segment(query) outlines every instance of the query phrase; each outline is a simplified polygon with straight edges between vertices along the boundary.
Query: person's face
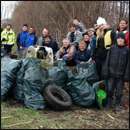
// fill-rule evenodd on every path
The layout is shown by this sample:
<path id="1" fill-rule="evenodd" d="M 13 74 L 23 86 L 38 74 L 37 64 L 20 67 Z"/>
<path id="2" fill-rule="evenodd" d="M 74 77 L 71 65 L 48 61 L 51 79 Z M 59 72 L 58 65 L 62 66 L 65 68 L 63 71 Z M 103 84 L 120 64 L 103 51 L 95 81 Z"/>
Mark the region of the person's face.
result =
<path id="1" fill-rule="evenodd" d="M 91 36 L 91 39 L 94 35 L 94 32 L 92 31 L 89 31 L 88 33 L 90 38 Z"/>
<path id="2" fill-rule="evenodd" d="M 8 24 L 6 28 L 8 30 L 10 30 L 11 28 Z"/>
<path id="3" fill-rule="evenodd" d="M 93 27 L 95 30 L 95 31 L 99 28 L 97 24 L 94 24 Z"/>
<path id="4" fill-rule="evenodd" d="M 47 43 L 47 44 L 52 40 L 48 37 L 45 38 L 45 43 Z"/>
<path id="5" fill-rule="evenodd" d="M 123 29 L 127 27 L 126 21 L 122 20 L 119 25 L 120 28 Z"/>
<path id="6" fill-rule="evenodd" d="M 89 36 L 88 35 L 84 35 L 84 41 L 89 41 Z"/>
<path id="7" fill-rule="evenodd" d="M 43 31 L 42 34 L 44 37 L 47 33 L 48 35 L 48 31 Z"/>
<path id="8" fill-rule="evenodd" d="M 33 28 L 29 28 L 29 33 L 33 33 L 34 31 L 34 29 Z"/>
<path id="9" fill-rule="evenodd" d="M 83 51 L 87 48 L 86 47 L 84 44 L 80 44 L 79 47 L 80 50 Z"/>
<path id="10" fill-rule="evenodd" d="M 1 28 L 3 28 L 3 25 L 1 23 Z"/>
<path id="11" fill-rule="evenodd" d="M 120 38 L 117 39 L 117 44 L 120 46 L 124 46 L 125 42 L 124 44 L 124 39 Z"/>
<path id="12" fill-rule="evenodd" d="M 105 26 L 104 24 L 100 24 L 99 27 L 100 30 L 104 30 Z"/>
<path id="13" fill-rule="evenodd" d="M 70 32 L 75 32 L 76 30 L 77 29 L 73 26 L 70 27 Z"/>
<path id="14" fill-rule="evenodd" d="M 23 31 L 27 31 L 28 29 L 28 27 L 27 26 L 23 26 L 22 30 L 23 28 Z"/>
<path id="15" fill-rule="evenodd" d="M 69 40 L 63 40 L 63 45 L 64 47 L 68 47 L 70 44 Z"/>
<path id="16" fill-rule="evenodd" d="M 74 21 L 73 19 L 73 24 L 77 25 L 78 23 L 79 22 L 75 19 Z"/>

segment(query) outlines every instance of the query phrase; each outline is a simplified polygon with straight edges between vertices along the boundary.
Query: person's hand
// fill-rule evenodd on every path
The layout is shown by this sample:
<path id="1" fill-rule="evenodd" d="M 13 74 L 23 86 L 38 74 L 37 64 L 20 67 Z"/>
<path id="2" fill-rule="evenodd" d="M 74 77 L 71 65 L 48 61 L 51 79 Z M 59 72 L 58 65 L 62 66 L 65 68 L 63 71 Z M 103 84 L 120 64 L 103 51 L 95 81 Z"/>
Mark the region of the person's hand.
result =
<path id="1" fill-rule="evenodd" d="M 5 38 L 6 41 L 10 40 L 8 39 L 10 38 Z"/>
<path id="2" fill-rule="evenodd" d="M 80 64 L 84 63 L 83 60 Z"/>
<path id="3" fill-rule="evenodd" d="M 24 47 L 20 46 L 20 50 L 21 49 Z"/>
<path id="4" fill-rule="evenodd" d="M 61 59 L 59 58 L 56 60 L 62 60 L 62 57 Z"/>
<path id="5" fill-rule="evenodd" d="M 90 58 L 89 61 L 92 62 L 92 58 Z"/>

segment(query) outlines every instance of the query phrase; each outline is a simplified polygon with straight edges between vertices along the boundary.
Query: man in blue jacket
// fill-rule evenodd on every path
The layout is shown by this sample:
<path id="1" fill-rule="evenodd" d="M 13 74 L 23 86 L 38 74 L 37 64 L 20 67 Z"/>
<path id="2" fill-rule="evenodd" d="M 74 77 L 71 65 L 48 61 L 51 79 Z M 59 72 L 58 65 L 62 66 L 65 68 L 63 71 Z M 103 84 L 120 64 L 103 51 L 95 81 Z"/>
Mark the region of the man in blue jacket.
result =
<path id="1" fill-rule="evenodd" d="M 37 35 L 35 33 L 34 27 L 31 26 L 29 29 L 29 31 L 25 37 L 24 39 L 23 46 L 23 58 L 27 57 L 26 56 L 27 50 L 30 46 L 34 46 L 36 43 L 38 39 Z"/>
<path id="2" fill-rule="evenodd" d="M 18 51 L 18 55 L 20 59 L 22 57 L 23 45 L 24 40 L 26 35 L 27 35 L 28 31 L 28 25 L 27 24 L 23 24 L 22 31 L 18 34 L 16 42 L 17 44 L 18 50 L 17 48 Z"/>

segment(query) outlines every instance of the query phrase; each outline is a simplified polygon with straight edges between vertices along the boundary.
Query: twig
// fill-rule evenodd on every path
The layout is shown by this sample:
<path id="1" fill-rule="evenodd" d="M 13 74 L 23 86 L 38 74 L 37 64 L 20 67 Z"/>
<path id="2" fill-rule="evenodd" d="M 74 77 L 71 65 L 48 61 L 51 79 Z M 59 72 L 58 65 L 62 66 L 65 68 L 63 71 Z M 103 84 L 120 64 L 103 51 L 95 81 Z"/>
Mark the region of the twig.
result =
<path id="1" fill-rule="evenodd" d="M 107 115 L 114 120 L 115 118 L 108 114 Z"/>
<path id="2" fill-rule="evenodd" d="M 1 117 L 1 119 L 5 119 L 12 118 L 12 116 L 8 116 L 10 117 Z"/>
<path id="3" fill-rule="evenodd" d="M 6 127 L 10 127 L 23 124 L 27 124 L 32 122 L 34 121 L 27 121 L 29 122 L 24 122 L 15 124 L 9 125 Z"/>

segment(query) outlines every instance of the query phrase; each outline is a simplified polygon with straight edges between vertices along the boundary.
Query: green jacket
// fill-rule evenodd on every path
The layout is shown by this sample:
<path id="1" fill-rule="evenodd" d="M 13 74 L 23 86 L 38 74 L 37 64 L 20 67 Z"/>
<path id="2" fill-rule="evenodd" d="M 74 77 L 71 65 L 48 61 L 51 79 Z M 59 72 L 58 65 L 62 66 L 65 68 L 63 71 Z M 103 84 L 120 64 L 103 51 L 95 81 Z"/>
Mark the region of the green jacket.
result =
<path id="1" fill-rule="evenodd" d="M 1 33 L 1 40 L 3 45 L 11 45 L 15 44 L 16 39 L 15 38 L 15 34 L 12 30 L 11 28 L 8 35 L 7 33 L 7 29 L 3 29 L 5 30 Z M 7 41 L 5 41 L 5 38 L 9 38 L 9 40 Z"/>
<path id="2" fill-rule="evenodd" d="M 37 46 L 42 46 L 44 41 L 44 39 L 41 35 L 40 39 L 39 37 L 38 40 L 36 43 Z"/>

